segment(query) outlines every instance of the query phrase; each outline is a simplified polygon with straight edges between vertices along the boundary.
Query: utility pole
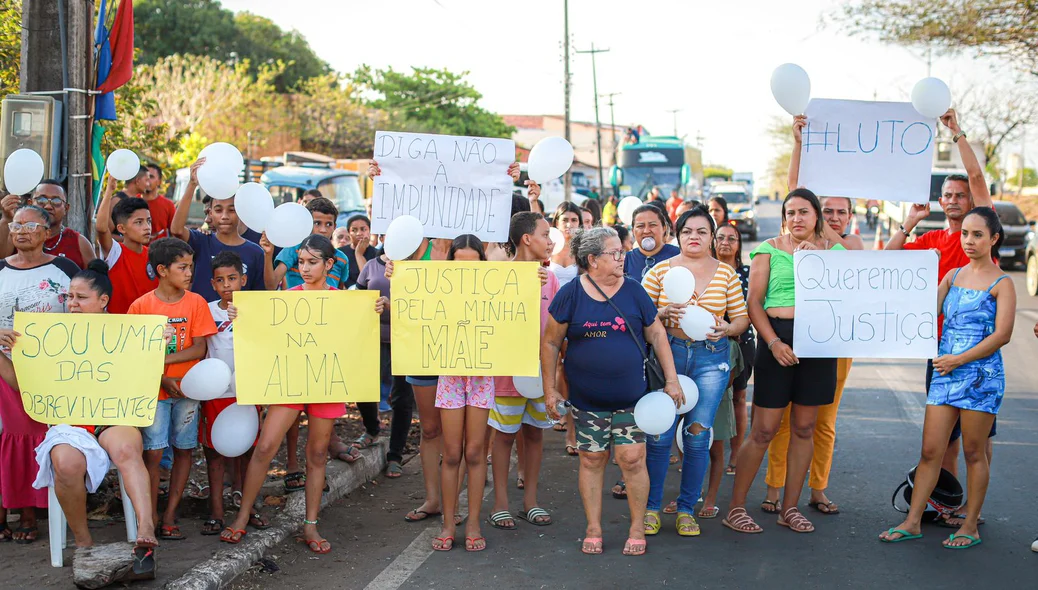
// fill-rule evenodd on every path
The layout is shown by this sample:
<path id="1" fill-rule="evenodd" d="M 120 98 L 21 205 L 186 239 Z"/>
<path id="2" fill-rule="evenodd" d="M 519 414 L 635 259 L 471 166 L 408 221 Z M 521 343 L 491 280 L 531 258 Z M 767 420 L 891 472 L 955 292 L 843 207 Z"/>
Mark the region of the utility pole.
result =
<path id="1" fill-rule="evenodd" d="M 684 109 L 672 109 L 667 111 L 668 113 L 672 114 L 673 118 L 674 132 L 674 137 L 679 137 L 678 132 L 677 117 L 677 113 L 681 112 Z"/>
<path id="2" fill-rule="evenodd" d="M 610 118 L 613 152 L 613 165 L 619 165 L 618 158 L 618 142 L 615 122 L 613 97 L 620 95 L 623 93 L 616 92 L 604 94 L 600 95 L 609 99 L 608 105 L 610 112 Z M 605 187 L 600 187 L 603 192 Z"/>
<path id="3" fill-rule="evenodd" d="M 609 49 L 595 49 L 594 45 L 592 42 L 590 50 L 576 51 L 579 54 L 591 54 L 593 74 L 593 88 L 595 100 L 595 114 L 597 145 L 598 159 L 599 192 L 604 190 L 604 175 L 602 157 L 601 134 L 601 129 L 599 113 L 599 106 L 597 88 L 597 73 L 595 55 L 598 53 L 604 53 L 609 51 Z"/>
<path id="4" fill-rule="evenodd" d="M 563 0 L 564 12 L 564 37 L 563 41 L 564 79 L 564 134 L 566 141 L 572 144 L 571 137 L 571 121 L 570 98 L 571 85 L 570 62 L 570 44 L 568 20 L 568 0 Z M 563 176 L 564 182 L 564 201 L 570 201 L 570 196 L 572 189 L 572 175 L 569 169 Z"/>

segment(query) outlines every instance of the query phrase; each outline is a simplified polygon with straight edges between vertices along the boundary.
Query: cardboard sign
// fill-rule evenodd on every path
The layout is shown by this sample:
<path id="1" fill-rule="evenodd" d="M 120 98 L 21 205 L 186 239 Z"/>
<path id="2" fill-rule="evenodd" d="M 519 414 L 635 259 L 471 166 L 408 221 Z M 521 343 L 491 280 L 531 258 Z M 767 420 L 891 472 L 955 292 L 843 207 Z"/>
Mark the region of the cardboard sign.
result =
<path id="1" fill-rule="evenodd" d="M 163 334 L 167 321 L 166 317 L 154 315 L 79 314 L 63 313 L 29 313 L 15 312 L 14 329 L 21 334 L 11 352 L 25 411 L 35 421 L 50 425 L 62 424 L 88 426 L 115 425 L 146 427 L 154 422 L 159 386 L 163 374 L 166 345 Z"/>
<path id="2" fill-rule="evenodd" d="M 513 183 L 507 172 L 509 165 L 515 161 L 515 145 L 513 140 L 379 131 L 375 138 L 374 157 L 381 169 L 381 174 L 374 179 L 372 203 L 372 233 L 383 234 L 392 220 L 399 216 L 412 215 L 421 221 L 429 238 L 453 238 L 465 234 L 474 234 L 485 242 L 507 242 L 511 210 Z"/>
<path id="3" fill-rule="evenodd" d="M 881 358 L 930 359 L 937 355 L 937 317 L 938 257 L 931 251 L 817 251 L 798 251 L 794 256 L 795 300 L 794 355 L 806 358 Z"/>
<path id="4" fill-rule="evenodd" d="M 910 103 L 876 102 L 823 99 L 812 99 L 805 111 L 807 124 L 802 133 L 802 148 L 798 182 L 819 196 L 830 196 L 925 203 L 929 200 L 936 122 L 920 115 Z"/>
<path id="5" fill-rule="evenodd" d="M 379 315 L 374 311 L 378 293 L 373 291 L 246 291 L 235 293 L 234 304 L 239 310 L 234 325 L 235 383 L 238 403 L 245 405 L 291 404 L 353 402 L 377 402 L 380 398 L 379 371 Z"/>
<path id="6" fill-rule="evenodd" d="M 539 368 L 541 286 L 535 262 L 481 262 L 396 262 L 391 284 L 392 369 L 394 375 L 503 376 L 537 376 Z"/>

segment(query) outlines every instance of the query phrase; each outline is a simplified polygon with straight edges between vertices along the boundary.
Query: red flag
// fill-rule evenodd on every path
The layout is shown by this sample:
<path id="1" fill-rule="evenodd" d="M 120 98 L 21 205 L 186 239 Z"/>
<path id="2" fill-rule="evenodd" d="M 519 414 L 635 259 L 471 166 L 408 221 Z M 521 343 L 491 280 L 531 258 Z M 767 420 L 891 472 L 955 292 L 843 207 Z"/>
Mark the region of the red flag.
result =
<path id="1" fill-rule="evenodd" d="M 97 90 L 102 93 L 110 92 L 122 86 L 132 77 L 133 71 L 134 37 L 134 24 L 132 0 L 121 0 L 116 15 L 109 38 L 111 47 L 112 59 L 112 65 L 108 77 Z"/>

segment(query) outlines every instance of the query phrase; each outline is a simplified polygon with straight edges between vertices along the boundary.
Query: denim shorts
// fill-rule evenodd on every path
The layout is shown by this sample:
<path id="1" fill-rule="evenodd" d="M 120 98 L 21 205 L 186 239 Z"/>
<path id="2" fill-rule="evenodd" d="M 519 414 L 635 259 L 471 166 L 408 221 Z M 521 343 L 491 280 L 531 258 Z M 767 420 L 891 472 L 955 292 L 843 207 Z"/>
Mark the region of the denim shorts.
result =
<path id="1" fill-rule="evenodd" d="M 141 429 L 144 451 L 166 449 L 172 441 L 174 449 L 189 450 L 196 448 L 198 440 L 200 405 L 196 399 L 172 399 L 158 400 L 154 421 L 152 425 Z"/>
<path id="2" fill-rule="evenodd" d="M 437 387 L 439 376 L 407 376 L 405 380 L 410 385 L 414 386 Z"/>

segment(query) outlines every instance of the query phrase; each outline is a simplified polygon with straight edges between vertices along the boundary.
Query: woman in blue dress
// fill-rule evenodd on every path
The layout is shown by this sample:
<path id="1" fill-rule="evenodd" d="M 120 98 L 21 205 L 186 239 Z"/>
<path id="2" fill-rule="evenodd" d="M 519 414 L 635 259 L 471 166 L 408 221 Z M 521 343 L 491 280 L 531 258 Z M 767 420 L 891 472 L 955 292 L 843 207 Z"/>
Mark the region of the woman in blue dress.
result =
<path id="1" fill-rule="evenodd" d="M 971 263 L 946 275 L 938 289 L 938 307 L 944 313 L 944 325 L 937 358 L 932 361 L 936 372 L 927 399 L 921 458 L 916 471 L 911 507 L 905 522 L 880 534 L 880 541 L 893 542 L 921 538 L 920 523 L 928 499 L 938 480 L 948 438 L 957 420 L 961 420 L 963 445 L 967 468 L 968 510 L 963 525 L 942 544 L 948 549 L 965 549 L 979 544 L 978 522 L 989 480 L 989 465 L 985 450 L 988 434 L 1001 405 L 1005 386 L 1004 367 L 1000 349 L 1011 340 L 1016 304 L 1015 285 L 992 258 L 1005 237 L 995 210 L 979 206 L 970 211 L 963 220 L 961 231 L 961 245 Z"/>

